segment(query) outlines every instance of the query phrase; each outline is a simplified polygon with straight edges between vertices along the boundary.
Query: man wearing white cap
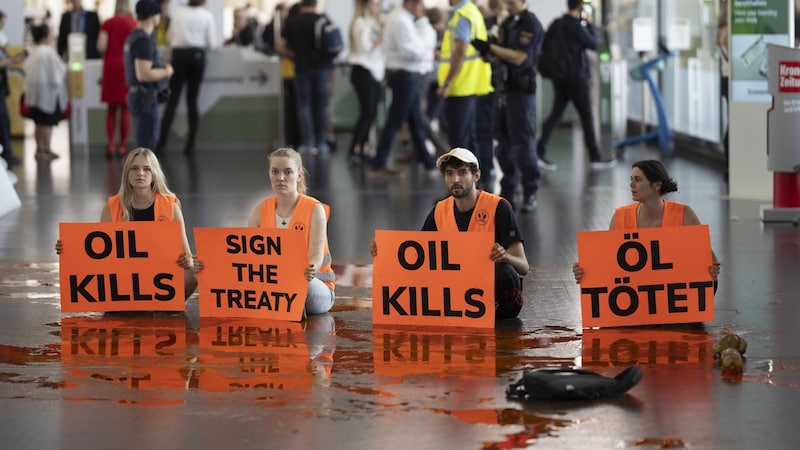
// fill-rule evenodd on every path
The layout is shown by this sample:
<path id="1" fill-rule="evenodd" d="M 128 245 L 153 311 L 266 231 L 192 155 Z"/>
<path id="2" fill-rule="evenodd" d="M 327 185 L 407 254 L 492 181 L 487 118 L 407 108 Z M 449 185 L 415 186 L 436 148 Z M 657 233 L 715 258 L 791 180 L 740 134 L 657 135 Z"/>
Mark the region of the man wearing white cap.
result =
<path id="1" fill-rule="evenodd" d="M 495 319 L 506 319 L 516 317 L 520 312 L 523 302 L 521 293 L 522 279 L 530 270 L 523 244 L 523 238 L 510 205 L 505 199 L 477 188 L 480 172 L 478 159 L 471 151 L 463 148 L 455 148 L 438 158 L 437 165 L 444 177 L 450 196 L 438 202 L 425 221 L 421 231 L 442 231 L 493 232 L 495 236 L 495 243 L 489 258 L 495 262 Z M 368 248 L 374 257 L 377 252 L 374 239 Z"/>

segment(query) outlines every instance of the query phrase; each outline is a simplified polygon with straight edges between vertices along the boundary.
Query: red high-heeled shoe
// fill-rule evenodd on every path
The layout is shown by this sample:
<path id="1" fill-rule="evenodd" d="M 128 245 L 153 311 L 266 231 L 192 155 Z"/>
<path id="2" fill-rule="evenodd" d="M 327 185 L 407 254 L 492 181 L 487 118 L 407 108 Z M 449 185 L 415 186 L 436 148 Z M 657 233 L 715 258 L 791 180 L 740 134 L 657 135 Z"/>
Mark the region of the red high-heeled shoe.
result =
<path id="1" fill-rule="evenodd" d="M 119 148 L 118 153 L 120 157 L 120 158 L 124 158 L 129 152 L 125 145 L 121 145 Z"/>
<path id="2" fill-rule="evenodd" d="M 115 157 L 114 147 L 113 143 L 108 143 L 106 147 L 106 153 L 105 155 L 106 159 L 111 159 Z"/>

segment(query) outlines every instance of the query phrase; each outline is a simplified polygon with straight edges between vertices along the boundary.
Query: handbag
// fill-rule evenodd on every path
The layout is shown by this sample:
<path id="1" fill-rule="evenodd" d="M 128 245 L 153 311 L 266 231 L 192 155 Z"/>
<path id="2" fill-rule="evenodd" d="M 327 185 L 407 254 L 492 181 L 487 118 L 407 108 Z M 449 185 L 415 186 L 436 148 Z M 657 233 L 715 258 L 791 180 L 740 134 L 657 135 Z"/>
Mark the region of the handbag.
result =
<path id="1" fill-rule="evenodd" d="M 33 119 L 33 113 L 29 106 L 25 103 L 25 93 L 23 92 L 20 96 L 20 115 L 26 118 Z M 69 119 L 71 116 L 71 101 L 68 100 L 67 104 L 63 111 L 62 110 L 61 119 Z"/>
<path id="2" fill-rule="evenodd" d="M 23 117 L 32 119 L 33 115 L 31 110 L 28 106 L 25 101 L 25 94 L 24 92 L 20 95 L 19 99 L 19 103 L 20 115 Z"/>

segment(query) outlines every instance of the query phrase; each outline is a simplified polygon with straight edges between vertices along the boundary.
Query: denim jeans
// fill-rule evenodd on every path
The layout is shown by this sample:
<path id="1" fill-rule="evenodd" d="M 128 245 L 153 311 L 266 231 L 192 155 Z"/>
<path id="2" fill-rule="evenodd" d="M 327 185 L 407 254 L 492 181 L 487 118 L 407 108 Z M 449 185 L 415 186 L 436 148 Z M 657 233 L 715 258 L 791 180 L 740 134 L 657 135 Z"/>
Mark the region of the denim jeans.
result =
<path id="1" fill-rule="evenodd" d="M 159 134 L 160 122 L 160 118 L 159 105 L 157 101 L 157 94 L 155 90 L 139 88 L 129 90 L 127 102 L 134 122 L 136 142 L 137 146 L 155 150 Z"/>
<path id="2" fill-rule="evenodd" d="M 449 145 L 451 148 L 456 147 L 461 147 L 469 150 L 478 155 L 476 127 L 476 109 L 477 97 L 473 95 L 472 96 L 454 97 L 447 97 L 445 100 L 445 116 L 447 121 Z"/>
<path id="3" fill-rule="evenodd" d="M 316 148 L 323 152 L 330 151 L 327 142 L 328 108 L 328 88 L 331 68 L 322 68 L 300 71 L 296 72 L 294 80 L 298 122 L 301 136 L 300 146 L 299 150 L 306 151 Z"/>
<path id="4" fill-rule="evenodd" d="M 428 169 L 436 166 L 433 158 L 428 152 L 425 146 L 426 131 L 425 126 L 426 121 L 422 113 L 421 102 L 422 76 L 404 71 L 392 71 L 387 73 L 387 83 L 392 92 L 392 98 L 385 124 L 381 132 L 373 164 L 373 168 L 381 168 L 386 166 L 392 145 L 396 134 L 404 122 L 408 121 L 409 130 L 417 157 Z"/>

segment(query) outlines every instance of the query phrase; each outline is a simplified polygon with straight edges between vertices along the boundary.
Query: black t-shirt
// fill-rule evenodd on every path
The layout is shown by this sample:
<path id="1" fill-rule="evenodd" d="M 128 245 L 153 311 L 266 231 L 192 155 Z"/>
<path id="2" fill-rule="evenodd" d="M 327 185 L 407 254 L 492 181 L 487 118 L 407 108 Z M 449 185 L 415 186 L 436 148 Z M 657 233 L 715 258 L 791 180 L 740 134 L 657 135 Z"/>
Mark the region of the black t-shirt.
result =
<path id="1" fill-rule="evenodd" d="M 316 55 L 315 44 L 315 24 L 320 15 L 313 13 L 305 13 L 289 19 L 281 31 L 281 35 L 286 41 L 287 45 L 294 53 L 295 70 L 300 71 L 318 69 L 328 66 L 330 63 L 324 62 Z"/>
<path id="2" fill-rule="evenodd" d="M 135 59 L 153 61 L 152 68 L 161 68 L 165 67 L 156 46 L 155 40 L 143 30 L 137 27 L 127 38 L 124 46 L 125 70 L 126 83 L 131 87 L 140 86 L 156 90 L 161 88 L 160 82 L 139 82 L 136 77 L 135 68 Z"/>
<path id="3" fill-rule="evenodd" d="M 507 249 L 516 242 L 523 242 L 523 238 L 511 208 L 507 201 L 501 200 L 497 206 L 495 214 L 495 241 Z M 467 231 L 474 209 L 462 212 L 458 211 L 454 203 L 454 212 L 457 225 L 459 231 Z M 435 220 L 435 208 L 429 214 L 422 228 L 422 231 L 438 231 Z"/>
<path id="4" fill-rule="evenodd" d="M 130 213 L 131 221 L 155 221 L 155 201 L 148 208 L 144 209 L 139 209 L 131 208 Z"/>

